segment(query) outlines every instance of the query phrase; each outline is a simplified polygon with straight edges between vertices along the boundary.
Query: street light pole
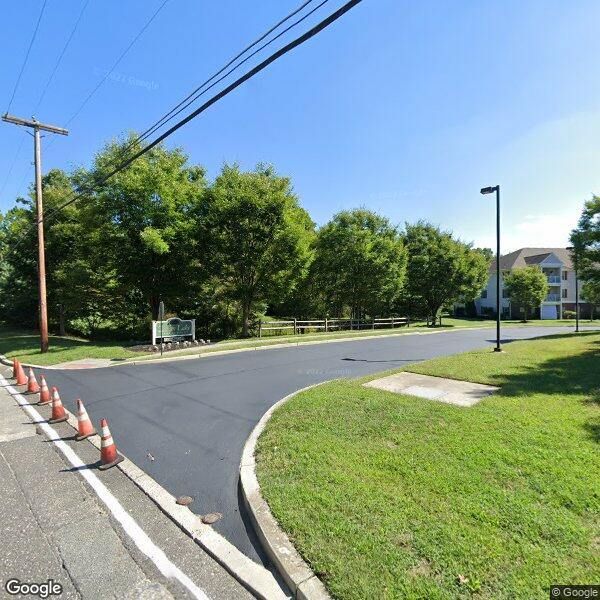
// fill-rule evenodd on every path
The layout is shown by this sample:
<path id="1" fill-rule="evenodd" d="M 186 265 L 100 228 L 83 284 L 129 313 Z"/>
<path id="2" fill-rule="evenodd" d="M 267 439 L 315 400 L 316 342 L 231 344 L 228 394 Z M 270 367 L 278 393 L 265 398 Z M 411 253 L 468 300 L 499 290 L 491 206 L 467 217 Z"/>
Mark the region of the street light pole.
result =
<path id="1" fill-rule="evenodd" d="M 494 349 L 495 352 L 501 352 L 501 326 L 500 322 L 501 316 L 500 274 L 500 185 L 488 187 L 480 189 L 480 193 L 485 195 L 495 192 L 496 194 L 496 279 L 496 346 Z"/>

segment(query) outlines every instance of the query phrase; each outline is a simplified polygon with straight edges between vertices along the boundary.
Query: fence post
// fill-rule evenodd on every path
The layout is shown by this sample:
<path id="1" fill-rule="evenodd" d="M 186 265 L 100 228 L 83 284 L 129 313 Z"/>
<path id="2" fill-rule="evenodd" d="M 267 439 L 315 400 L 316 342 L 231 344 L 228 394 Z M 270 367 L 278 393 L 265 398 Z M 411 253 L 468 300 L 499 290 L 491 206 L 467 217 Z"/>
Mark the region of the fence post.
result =
<path id="1" fill-rule="evenodd" d="M 328 332 L 328 319 L 326 316 L 325 321 L 325 332 Z"/>
<path id="2" fill-rule="evenodd" d="M 351 317 L 350 320 L 350 330 L 353 330 L 353 321 Z"/>
<path id="3" fill-rule="evenodd" d="M 293 330 L 295 336 L 297 333 L 297 320 L 298 319 L 294 318 L 294 328 Z"/>
<path id="4" fill-rule="evenodd" d="M 392 317 L 391 320 L 391 326 L 393 330 L 394 327 L 394 317 Z"/>
<path id="5" fill-rule="evenodd" d="M 258 337 L 261 338 L 262 330 L 262 320 L 259 320 L 259 326 Z"/>
<path id="6" fill-rule="evenodd" d="M 408 315 L 406 318 L 407 327 L 410 327 L 410 318 Z"/>
<path id="7" fill-rule="evenodd" d="M 372 325 L 372 329 L 374 332 L 375 328 L 375 320 L 373 317 Z"/>

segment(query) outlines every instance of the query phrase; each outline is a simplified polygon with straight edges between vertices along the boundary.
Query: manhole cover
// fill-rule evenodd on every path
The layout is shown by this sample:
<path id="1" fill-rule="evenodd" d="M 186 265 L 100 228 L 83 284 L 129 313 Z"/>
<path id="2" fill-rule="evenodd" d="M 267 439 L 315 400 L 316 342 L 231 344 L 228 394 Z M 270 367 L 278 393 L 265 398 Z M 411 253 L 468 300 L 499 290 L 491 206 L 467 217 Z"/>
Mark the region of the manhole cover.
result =
<path id="1" fill-rule="evenodd" d="M 212 524 L 222 518 L 222 514 L 217 512 L 213 513 L 211 513 L 207 514 L 202 517 L 202 522 L 206 524 Z"/>
<path id="2" fill-rule="evenodd" d="M 176 502 L 178 505 L 187 506 L 193 502 L 193 498 L 189 496 L 181 496 L 176 499 Z"/>

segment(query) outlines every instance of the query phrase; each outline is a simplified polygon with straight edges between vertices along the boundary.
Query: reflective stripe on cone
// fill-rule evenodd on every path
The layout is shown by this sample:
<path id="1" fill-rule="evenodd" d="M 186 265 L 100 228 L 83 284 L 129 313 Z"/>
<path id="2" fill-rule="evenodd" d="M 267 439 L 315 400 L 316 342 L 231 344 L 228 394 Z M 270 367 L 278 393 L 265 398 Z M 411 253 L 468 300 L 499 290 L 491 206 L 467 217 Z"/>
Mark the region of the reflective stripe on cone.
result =
<path id="1" fill-rule="evenodd" d="M 117 449 L 109 429 L 108 424 L 106 419 L 102 419 L 100 423 L 101 447 L 101 463 L 98 469 L 105 470 L 114 466 L 121 462 L 124 458 L 118 454 Z"/>
<path id="2" fill-rule="evenodd" d="M 47 404 L 51 402 L 51 398 L 49 390 L 44 376 L 42 374 L 40 378 L 41 385 L 39 395 L 39 400 L 38 405 L 42 405 Z"/>
<path id="3" fill-rule="evenodd" d="M 56 387 L 52 387 L 52 415 L 48 422 L 53 424 L 65 421 L 69 418 L 68 417 L 64 408 Z"/>
<path id="4" fill-rule="evenodd" d="M 32 368 L 29 368 L 27 393 L 36 394 L 40 391 L 40 387 L 35 377 L 35 374 Z"/>
<path id="5" fill-rule="evenodd" d="M 94 435 L 97 433 L 89 417 L 81 399 L 78 399 L 77 402 L 78 411 L 77 415 L 78 421 L 78 434 L 75 440 L 80 441 Z"/>

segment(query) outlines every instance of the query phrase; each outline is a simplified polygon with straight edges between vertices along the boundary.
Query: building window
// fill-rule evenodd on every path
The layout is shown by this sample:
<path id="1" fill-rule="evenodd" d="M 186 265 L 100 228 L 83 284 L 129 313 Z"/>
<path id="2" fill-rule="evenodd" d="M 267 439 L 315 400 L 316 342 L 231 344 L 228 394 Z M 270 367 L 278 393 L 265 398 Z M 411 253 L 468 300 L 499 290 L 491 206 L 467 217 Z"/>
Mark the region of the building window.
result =
<path id="1" fill-rule="evenodd" d="M 562 272 L 562 279 L 565 281 L 567 281 L 568 277 L 568 273 L 566 270 Z"/>
<path id="2" fill-rule="evenodd" d="M 503 289 L 502 292 L 502 298 L 506 299 L 510 297 L 507 289 Z"/>
<path id="3" fill-rule="evenodd" d="M 568 291 L 565 287 L 563 290 L 562 288 L 562 298 L 565 299 L 566 299 L 568 295 Z"/>
<path id="4" fill-rule="evenodd" d="M 488 295 L 488 291 L 489 290 L 485 289 L 481 292 L 481 297 L 482 299 L 486 299 Z"/>

